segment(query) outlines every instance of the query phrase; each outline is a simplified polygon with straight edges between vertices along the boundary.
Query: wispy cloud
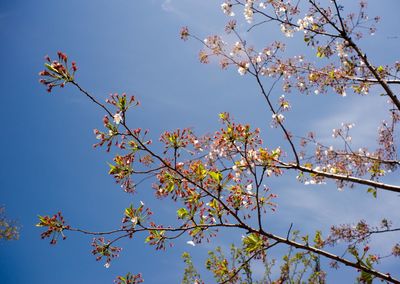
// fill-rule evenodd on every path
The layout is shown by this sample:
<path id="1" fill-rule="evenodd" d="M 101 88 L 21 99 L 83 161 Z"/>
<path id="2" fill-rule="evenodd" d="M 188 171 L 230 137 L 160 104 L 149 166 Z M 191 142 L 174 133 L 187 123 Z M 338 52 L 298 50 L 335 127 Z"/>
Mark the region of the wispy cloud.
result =
<path id="1" fill-rule="evenodd" d="M 176 11 L 172 3 L 172 0 L 165 0 L 162 4 L 161 6 L 164 11 L 169 12 L 176 12 Z"/>

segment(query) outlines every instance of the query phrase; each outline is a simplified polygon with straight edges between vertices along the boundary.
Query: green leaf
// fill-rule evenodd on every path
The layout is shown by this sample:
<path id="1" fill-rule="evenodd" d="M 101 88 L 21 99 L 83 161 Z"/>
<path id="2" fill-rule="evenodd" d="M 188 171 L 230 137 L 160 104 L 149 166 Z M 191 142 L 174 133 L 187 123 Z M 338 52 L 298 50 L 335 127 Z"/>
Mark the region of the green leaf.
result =
<path id="1" fill-rule="evenodd" d="M 373 283 L 373 279 L 374 279 L 373 275 L 368 273 L 364 271 L 362 271 L 361 273 L 360 280 L 363 282 L 361 283 L 371 284 Z"/>
<path id="2" fill-rule="evenodd" d="M 216 199 L 214 199 L 208 204 L 211 208 L 215 209 L 218 209 L 218 203 Z"/>
<path id="3" fill-rule="evenodd" d="M 179 219 L 184 219 L 189 216 L 189 213 L 186 208 L 181 208 L 177 210 L 177 214 Z"/>
<path id="4" fill-rule="evenodd" d="M 43 224 L 44 218 L 45 217 L 38 215 L 39 221 L 41 221 L 34 226 L 39 227 L 43 227 L 42 222 Z"/>
<path id="5" fill-rule="evenodd" d="M 53 67 L 49 64 L 47 63 L 45 63 L 45 66 L 49 71 L 54 72 L 58 74 L 58 71 Z"/>
<path id="6" fill-rule="evenodd" d="M 220 172 L 216 172 L 210 171 L 208 172 L 210 176 L 210 177 L 218 183 L 220 183 L 222 179 L 222 174 Z"/>
<path id="7" fill-rule="evenodd" d="M 244 238 L 243 239 L 243 244 L 245 248 L 246 252 L 250 253 L 259 250 L 263 245 L 263 241 L 260 235 L 258 234 L 252 233 L 250 234 Z"/>
<path id="8" fill-rule="evenodd" d="M 191 236 L 195 236 L 202 231 L 202 228 L 201 227 L 197 227 L 193 229 L 190 233 Z"/>
<path id="9" fill-rule="evenodd" d="M 174 190 L 175 186 L 176 185 L 172 182 L 171 182 L 167 185 L 166 189 L 168 192 L 172 192 Z"/>
<path id="10" fill-rule="evenodd" d="M 377 189 L 375 188 L 368 188 L 367 192 L 372 194 L 374 198 L 377 198 Z"/>
<path id="11" fill-rule="evenodd" d="M 108 173 L 111 175 L 112 174 L 116 174 L 118 171 L 117 167 L 113 165 L 108 163 L 108 164 L 110 168 L 110 169 Z"/>
<path id="12" fill-rule="evenodd" d="M 323 247 L 323 240 L 321 231 L 316 231 L 315 238 L 314 236 L 314 241 L 315 247 L 319 248 Z"/>
<path id="13" fill-rule="evenodd" d="M 303 166 L 303 167 L 311 170 L 313 168 L 313 164 L 309 163 L 305 163 Z"/>
<path id="14" fill-rule="evenodd" d="M 124 213 L 125 215 L 126 216 L 131 218 L 135 216 L 134 215 L 132 204 L 131 203 L 130 207 L 126 208 Z"/>

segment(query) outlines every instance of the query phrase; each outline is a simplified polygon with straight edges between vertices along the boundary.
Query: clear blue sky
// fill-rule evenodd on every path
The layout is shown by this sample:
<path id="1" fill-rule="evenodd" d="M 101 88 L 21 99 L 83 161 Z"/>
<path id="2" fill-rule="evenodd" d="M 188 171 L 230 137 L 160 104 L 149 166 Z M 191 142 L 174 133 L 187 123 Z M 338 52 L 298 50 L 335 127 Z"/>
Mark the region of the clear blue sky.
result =
<path id="1" fill-rule="evenodd" d="M 68 239 L 53 247 L 39 237 L 41 230 L 34 227 L 38 214 L 52 214 L 62 209 L 66 220 L 74 226 L 100 231 L 119 227 L 124 208 L 143 199 L 146 204 L 159 206 L 161 214 L 174 214 L 173 203 L 153 201 L 151 186 L 144 183 L 137 197 L 124 194 L 107 174 L 107 162 L 113 157 L 91 147 L 95 141 L 92 130 L 101 126 L 102 112 L 71 87 L 48 95 L 38 81 L 38 73 L 43 67 L 43 57 L 47 54 L 54 56 L 59 49 L 65 52 L 78 63 L 77 81 L 102 100 L 111 92 L 135 94 L 142 103 L 141 108 L 131 115 L 130 122 L 133 127 L 149 128 L 155 141 L 163 130 L 181 127 L 195 127 L 197 133 L 210 132 L 218 128 L 217 113 L 224 111 L 231 112 L 238 121 L 247 122 L 264 130 L 267 143 L 278 145 L 282 134 L 273 132 L 269 126 L 270 114 L 266 113 L 262 100 L 250 77 L 240 77 L 235 70 L 222 72 L 215 64 L 205 66 L 198 63 L 197 54 L 200 46 L 194 42 L 183 43 L 179 38 L 180 27 L 186 25 L 200 36 L 222 32 L 227 18 L 221 13 L 219 1 L 189 0 L 148 0 L 144 1 L 124 0 L 51 1 L 47 0 L 27 1 L 0 1 L 0 86 L 2 131 L 0 142 L 0 204 L 6 206 L 9 217 L 17 219 L 22 226 L 20 241 L 0 243 L 0 282 L 6 284 L 89 283 L 111 283 L 115 276 L 129 272 L 142 272 L 147 283 L 180 283 L 183 267 L 180 254 L 186 250 L 194 254 L 198 266 L 202 266 L 208 246 L 188 247 L 186 237 L 176 242 L 175 249 L 155 253 L 153 248 L 145 246 L 142 238 L 121 243 L 124 251 L 108 270 L 91 255 L 90 237 L 68 233 Z M 270 225 L 272 231 L 283 233 L 291 222 L 306 232 L 336 224 L 364 219 L 376 221 L 384 217 L 399 218 L 398 198 L 381 193 L 376 201 L 359 189 L 339 193 L 333 185 L 312 188 L 301 186 L 294 180 L 288 179 L 283 181 L 273 181 L 274 191 L 279 194 L 279 210 Z M 337 96 L 305 97 L 293 96 L 294 110 L 286 122 L 300 134 L 314 128 L 325 138 L 343 121 L 355 122 L 359 142 L 373 137 L 385 102 L 377 97 L 360 98 L 348 97 L 344 99 Z M 374 39 L 363 42 L 364 48 L 372 54 L 375 62 L 390 63 L 397 59 L 400 43 L 398 12 L 400 4 L 397 0 L 384 0 L 369 4 L 372 12 L 384 18 Z M 331 283 L 348 283 L 349 270 L 345 269 L 331 274 Z M 251 38 L 259 45 L 273 41 L 278 34 L 272 31 L 263 37 Z M 239 235 L 220 238 L 216 243 L 225 247 L 241 240 Z M 398 263 L 385 263 L 387 270 L 398 267 Z M 300 48 L 294 40 L 292 51 Z M 384 244 L 377 242 L 378 248 L 387 249 Z"/>

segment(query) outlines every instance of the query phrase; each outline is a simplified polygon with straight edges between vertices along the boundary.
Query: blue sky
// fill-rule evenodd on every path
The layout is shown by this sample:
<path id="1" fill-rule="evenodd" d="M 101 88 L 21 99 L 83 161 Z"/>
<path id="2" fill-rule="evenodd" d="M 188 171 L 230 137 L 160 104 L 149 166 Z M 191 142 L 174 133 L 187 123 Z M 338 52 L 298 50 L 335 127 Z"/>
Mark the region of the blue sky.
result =
<path id="1" fill-rule="evenodd" d="M 69 233 L 67 240 L 53 246 L 40 239 L 40 230 L 34 227 L 38 214 L 52 214 L 61 209 L 68 222 L 75 226 L 99 231 L 119 227 L 124 207 L 143 199 L 146 204 L 158 206 L 161 213 L 167 215 L 176 212 L 171 202 L 153 200 L 151 186 L 145 183 L 137 196 L 131 196 L 121 191 L 107 174 L 107 162 L 113 157 L 91 146 L 95 141 L 92 130 L 101 126 L 102 112 L 71 87 L 48 95 L 38 81 L 38 73 L 43 67 L 43 57 L 47 54 L 54 56 L 59 49 L 65 52 L 78 63 L 77 81 L 99 98 L 104 99 L 112 92 L 135 94 L 143 105 L 129 116 L 132 127 L 149 128 L 154 141 L 163 130 L 181 127 L 194 127 L 199 134 L 218 129 L 218 113 L 225 111 L 231 112 L 237 121 L 245 122 L 261 128 L 267 144 L 278 145 L 282 135 L 269 127 L 270 119 L 259 93 L 250 77 L 240 77 L 235 70 L 221 71 L 216 64 L 202 65 L 197 61 L 198 43 L 191 41 L 183 43 L 179 38 L 180 27 L 187 26 L 201 37 L 214 33 L 222 33 L 227 18 L 221 12 L 218 1 L 191 0 L 148 0 L 144 1 L 122 0 L 53 1 L 47 0 L 27 1 L 0 1 L 0 74 L 2 137 L 0 141 L 0 203 L 6 206 L 9 217 L 18 220 L 22 227 L 20 241 L 0 243 L 0 278 L 3 283 L 111 283 L 115 276 L 129 272 L 142 272 L 147 283 L 180 283 L 183 267 L 180 255 L 185 250 L 194 254 L 197 265 L 202 266 L 209 245 L 193 247 L 186 245 L 187 238 L 177 241 L 174 249 L 156 253 L 153 248 L 143 245 L 143 239 L 124 241 L 121 255 L 108 270 L 90 254 L 90 237 Z M 302 186 L 293 179 L 270 181 L 279 195 L 279 212 L 271 218 L 271 230 L 283 234 L 291 222 L 310 233 L 316 229 L 327 229 L 331 225 L 364 219 L 377 221 L 384 217 L 398 219 L 398 199 L 389 194 L 381 193 L 376 201 L 359 188 L 339 193 L 333 185 L 310 187 Z M 344 98 L 334 96 L 292 96 L 293 110 L 286 123 L 300 134 L 312 129 L 317 130 L 321 137 L 329 139 L 332 128 L 338 127 L 342 121 L 356 123 L 355 143 L 361 143 L 367 139 L 372 139 L 385 108 L 385 102 L 378 96 Z M 371 1 L 370 10 L 383 18 L 377 33 L 372 39 L 362 42 L 364 49 L 373 54 L 374 62 L 387 63 L 395 61 L 400 47 L 399 21 L 397 15 L 400 5 L 397 0 Z M 246 35 L 247 39 L 261 46 L 282 35 L 273 30 L 265 29 L 251 35 Z M 332 283 L 347 283 L 350 270 L 344 269 L 331 275 Z M 216 244 L 226 247 L 232 242 L 239 242 L 240 236 L 225 235 Z M 304 47 L 295 39 L 289 47 L 289 53 Z M 388 270 L 399 265 L 391 262 L 383 264 Z M 378 248 L 387 249 L 386 244 L 377 240 Z"/>

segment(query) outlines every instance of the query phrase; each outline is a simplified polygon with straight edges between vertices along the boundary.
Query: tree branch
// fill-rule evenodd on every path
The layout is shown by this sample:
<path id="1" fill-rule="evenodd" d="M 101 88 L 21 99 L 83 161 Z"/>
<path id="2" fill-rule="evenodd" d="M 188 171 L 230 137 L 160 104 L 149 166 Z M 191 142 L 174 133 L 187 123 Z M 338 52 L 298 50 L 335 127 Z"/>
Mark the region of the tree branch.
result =
<path id="1" fill-rule="evenodd" d="M 314 170 L 303 166 L 290 163 L 286 163 L 281 161 L 276 161 L 288 169 L 295 169 L 300 171 L 305 172 L 332 179 L 337 180 L 346 181 L 369 186 L 389 191 L 400 193 L 400 186 L 393 185 L 375 181 L 371 180 L 364 179 L 352 176 L 347 175 L 335 174 Z"/>

